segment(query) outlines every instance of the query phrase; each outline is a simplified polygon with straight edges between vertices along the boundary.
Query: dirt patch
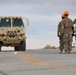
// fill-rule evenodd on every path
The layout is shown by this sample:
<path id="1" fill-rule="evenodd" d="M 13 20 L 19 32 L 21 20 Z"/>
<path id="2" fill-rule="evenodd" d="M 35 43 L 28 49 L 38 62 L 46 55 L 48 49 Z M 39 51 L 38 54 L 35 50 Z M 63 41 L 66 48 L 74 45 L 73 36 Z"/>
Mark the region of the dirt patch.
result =
<path id="1" fill-rule="evenodd" d="M 17 54 L 19 55 L 19 59 L 26 61 L 24 63 L 28 65 L 34 65 L 42 67 L 40 66 L 42 66 L 46 68 L 51 68 L 63 70 L 66 69 L 74 69 L 75 71 L 76 68 L 74 67 L 72 67 L 60 65 L 56 63 L 52 63 L 46 62 L 41 60 L 36 57 L 35 57 L 31 54 L 26 54 L 28 53 L 23 54 L 25 53 L 19 53 L 21 54 Z"/>
<path id="2" fill-rule="evenodd" d="M 31 55 L 32 54 L 28 54 L 24 53 L 26 54 L 22 53 L 20 54 L 18 54 L 20 59 L 25 60 L 31 60 L 29 61 L 38 60 Z"/>

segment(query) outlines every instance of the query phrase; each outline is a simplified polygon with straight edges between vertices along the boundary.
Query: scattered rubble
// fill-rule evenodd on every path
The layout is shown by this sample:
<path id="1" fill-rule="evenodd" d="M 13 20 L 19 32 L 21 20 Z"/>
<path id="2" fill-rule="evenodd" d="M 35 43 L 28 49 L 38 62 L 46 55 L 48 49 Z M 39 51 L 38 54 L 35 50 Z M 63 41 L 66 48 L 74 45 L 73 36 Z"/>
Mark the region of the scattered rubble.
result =
<path id="1" fill-rule="evenodd" d="M 47 45 L 43 48 L 46 49 L 58 49 L 58 47 Z"/>

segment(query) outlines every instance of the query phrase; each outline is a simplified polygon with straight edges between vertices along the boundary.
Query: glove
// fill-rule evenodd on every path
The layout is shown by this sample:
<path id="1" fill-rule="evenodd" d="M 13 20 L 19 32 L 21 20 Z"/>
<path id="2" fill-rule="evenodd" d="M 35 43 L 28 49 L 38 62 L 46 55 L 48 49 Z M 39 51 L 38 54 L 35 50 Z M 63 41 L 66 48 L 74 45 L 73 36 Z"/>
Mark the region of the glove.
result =
<path id="1" fill-rule="evenodd" d="M 57 36 L 60 37 L 59 33 L 58 32 Z"/>

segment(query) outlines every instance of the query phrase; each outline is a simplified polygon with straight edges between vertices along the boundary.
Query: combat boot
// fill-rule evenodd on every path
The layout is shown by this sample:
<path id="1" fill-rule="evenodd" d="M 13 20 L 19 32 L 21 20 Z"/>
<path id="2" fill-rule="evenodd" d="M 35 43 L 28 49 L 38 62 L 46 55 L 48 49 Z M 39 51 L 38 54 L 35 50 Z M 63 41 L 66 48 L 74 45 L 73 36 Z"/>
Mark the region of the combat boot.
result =
<path id="1" fill-rule="evenodd" d="M 68 54 L 68 52 L 69 51 L 65 50 L 64 54 Z"/>
<path id="2" fill-rule="evenodd" d="M 63 50 L 60 50 L 59 54 L 62 54 L 63 52 Z"/>
<path id="3" fill-rule="evenodd" d="M 69 50 L 68 53 L 71 54 L 71 50 Z"/>

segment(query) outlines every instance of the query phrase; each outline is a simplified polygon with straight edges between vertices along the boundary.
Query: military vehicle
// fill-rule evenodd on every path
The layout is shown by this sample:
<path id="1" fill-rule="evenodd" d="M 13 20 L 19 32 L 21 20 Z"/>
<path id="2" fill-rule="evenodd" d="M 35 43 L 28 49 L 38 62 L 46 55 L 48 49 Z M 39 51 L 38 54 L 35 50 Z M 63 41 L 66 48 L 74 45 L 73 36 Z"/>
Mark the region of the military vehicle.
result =
<path id="1" fill-rule="evenodd" d="M 22 17 L 14 16 L 15 17 L 11 16 L 3 16 L 5 17 L 0 17 L 0 52 L 1 50 L 2 45 L 3 46 L 7 46 L 8 47 L 9 46 L 14 47 L 15 51 L 26 51 L 26 40 L 25 29 L 25 25 L 24 25 Z M 28 24 L 28 21 L 27 22 Z"/>

